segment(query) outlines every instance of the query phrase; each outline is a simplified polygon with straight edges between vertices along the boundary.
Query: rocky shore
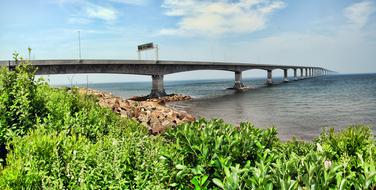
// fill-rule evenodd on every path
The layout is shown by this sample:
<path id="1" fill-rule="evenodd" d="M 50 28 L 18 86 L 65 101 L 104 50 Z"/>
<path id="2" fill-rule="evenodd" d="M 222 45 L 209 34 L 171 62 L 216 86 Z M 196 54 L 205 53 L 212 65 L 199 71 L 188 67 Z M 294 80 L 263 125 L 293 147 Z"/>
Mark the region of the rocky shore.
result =
<path id="1" fill-rule="evenodd" d="M 96 90 L 90 89 L 84 89 L 82 88 L 78 91 L 82 94 L 86 94 L 96 96 L 98 99 L 98 104 L 102 107 L 106 107 L 111 109 L 123 117 L 134 119 L 139 122 L 143 125 L 147 127 L 152 134 L 156 134 L 160 133 L 164 131 L 168 128 L 173 127 L 182 123 L 187 122 L 193 121 L 196 119 L 191 115 L 184 111 L 179 111 L 167 106 L 165 102 L 180 101 L 189 100 L 192 98 L 188 96 L 179 95 L 175 94 L 158 99 L 147 99 L 144 97 L 133 97 L 126 100 L 116 96 L 114 96 L 110 93 L 102 92 Z"/>

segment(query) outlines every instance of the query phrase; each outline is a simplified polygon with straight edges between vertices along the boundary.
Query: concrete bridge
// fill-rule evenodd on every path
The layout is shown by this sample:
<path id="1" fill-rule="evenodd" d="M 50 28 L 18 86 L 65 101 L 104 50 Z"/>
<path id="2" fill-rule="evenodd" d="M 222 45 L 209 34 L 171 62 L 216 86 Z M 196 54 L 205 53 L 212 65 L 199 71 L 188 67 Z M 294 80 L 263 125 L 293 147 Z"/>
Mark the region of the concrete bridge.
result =
<path id="1" fill-rule="evenodd" d="M 199 70 L 221 70 L 234 72 L 235 78 L 233 89 L 238 90 L 244 89 L 245 87 L 242 81 L 242 72 L 248 70 L 255 69 L 259 69 L 267 71 L 266 85 L 272 85 L 272 71 L 278 69 L 284 70 L 284 82 L 288 82 L 288 70 L 290 69 L 294 71 L 294 80 L 304 79 L 328 74 L 330 71 L 326 69 L 319 67 L 297 66 L 277 65 L 255 64 L 245 63 L 217 62 L 206 62 L 184 61 L 168 61 L 162 60 L 158 61 L 144 60 L 33 60 L 31 64 L 37 68 L 37 74 L 45 75 L 52 74 L 63 74 L 86 73 L 101 73 L 124 74 L 149 75 L 152 77 L 152 88 L 149 97 L 159 97 L 167 95 L 164 88 L 164 75 L 181 72 Z M 10 68 L 13 68 L 18 64 L 13 61 L 0 61 L 0 66 L 6 66 Z"/>

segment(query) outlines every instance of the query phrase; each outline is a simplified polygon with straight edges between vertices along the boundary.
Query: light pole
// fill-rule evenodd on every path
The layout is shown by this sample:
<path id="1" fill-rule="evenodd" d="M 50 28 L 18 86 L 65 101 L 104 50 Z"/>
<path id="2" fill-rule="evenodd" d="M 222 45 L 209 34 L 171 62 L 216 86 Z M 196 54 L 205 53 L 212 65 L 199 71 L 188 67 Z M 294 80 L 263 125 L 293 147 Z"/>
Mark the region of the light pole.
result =
<path id="1" fill-rule="evenodd" d="M 31 57 L 30 57 L 32 49 L 31 50 L 30 46 L 28 46 L 28 57 L 30 62 Z"/>
<path id="2" fill-rule="evenodd" d="M 78 31 L 78 38 L 79 52 L 79 60 L 81 60 L 81 44 L 80 35 L 80 31 Z"/>

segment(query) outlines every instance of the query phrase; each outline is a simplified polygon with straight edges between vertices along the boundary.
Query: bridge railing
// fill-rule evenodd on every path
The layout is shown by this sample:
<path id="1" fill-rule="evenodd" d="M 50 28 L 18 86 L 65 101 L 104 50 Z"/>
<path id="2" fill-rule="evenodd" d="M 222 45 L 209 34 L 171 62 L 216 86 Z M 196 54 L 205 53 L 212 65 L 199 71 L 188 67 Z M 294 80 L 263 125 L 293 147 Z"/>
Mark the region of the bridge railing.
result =
<path id="1" fill-rule="evenodd" d="M 9 67 L 7 68 L 12 69 L 14 68 L 21 63 L 19 62 L 21 61 L 0 61 L 0 67 Z"/>

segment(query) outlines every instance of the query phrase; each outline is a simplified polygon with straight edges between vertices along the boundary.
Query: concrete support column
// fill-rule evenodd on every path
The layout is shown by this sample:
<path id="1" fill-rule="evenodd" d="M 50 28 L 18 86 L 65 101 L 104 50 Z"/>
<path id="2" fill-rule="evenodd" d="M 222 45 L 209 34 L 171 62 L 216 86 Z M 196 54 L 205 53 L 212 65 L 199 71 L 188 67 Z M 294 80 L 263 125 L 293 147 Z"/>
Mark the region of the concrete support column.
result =
<path id="1" fill-rule="evenodd" d="M 297 69 L 295 67 L 294 72 L 294 80 L 298 80 L 297 73 Z"/>
<path id="2" fill-rule="evenodd" d="M 245 87 L 243 83 L 242 82 L 242 72 L 240 71 L 236 71 L 235 74 L 235 83 L 233 88 L 236 90 L 239 90 Z"/>
<path id="3" fill-rule="evenodd" d="M 272 70 L 267 70 L 267 77 L 266 84 L 268 85 L 272 85 Z"/>
<path id="4" fill-rule="evenodd" d="M 303 79 L 304 78 L 303 69 L 304 68 L 300 68 L 300 78 Z"/>
<path id="5" fill-rule="evenodd" d="M 307 79 L 308 75 L 308 70 L 309 69 L 305 68 L 305 76 Z"/>
<path id="6" fill-rule="evenodd" d="M 312 77 L 312 68 L 309 68 L 309 77 Z"/>
<path id="7" fill-rule="evenodd" d="M 288 78 L 288 70 L 286 69 L 284 69 L 284 82 L 288 82 L 289 81 Z"/>
<path id="8" fill-rule="evenodd" d="M 149 96 L 149 98 L 157 98 L 162 97 L 167 95 L 164 88 L 164 79 L 163 81 L 164 76 L 162 75 L 152 75 L 152 88 L 151 92 Z"/>

